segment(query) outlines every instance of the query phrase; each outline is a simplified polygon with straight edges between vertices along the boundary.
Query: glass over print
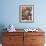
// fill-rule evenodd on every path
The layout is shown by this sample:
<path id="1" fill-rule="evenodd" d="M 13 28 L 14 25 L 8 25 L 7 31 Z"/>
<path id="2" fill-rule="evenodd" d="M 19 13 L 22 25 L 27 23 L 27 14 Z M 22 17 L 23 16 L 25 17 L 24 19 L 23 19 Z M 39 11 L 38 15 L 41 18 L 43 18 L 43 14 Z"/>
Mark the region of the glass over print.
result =
<path id="1" fill-rule="evenodd" d="M 34 13 L 33 15 L 34 9 L 34 5 L 20 5 L 19 8 L 19 21 L 22 22 L 33 22 L 33 17 Z"/>

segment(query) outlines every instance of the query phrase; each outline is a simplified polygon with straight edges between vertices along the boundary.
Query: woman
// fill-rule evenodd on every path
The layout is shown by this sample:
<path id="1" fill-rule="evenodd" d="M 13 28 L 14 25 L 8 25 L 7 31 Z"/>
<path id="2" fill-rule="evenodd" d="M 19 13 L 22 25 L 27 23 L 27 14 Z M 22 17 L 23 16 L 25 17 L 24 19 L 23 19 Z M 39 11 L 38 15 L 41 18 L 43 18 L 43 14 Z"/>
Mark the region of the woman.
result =
<path id="1" fill-rule="evenodd" d="M 31 20 L 32 19 L 32 15 L 31 11 L 32 11 L 30 7 L 26 7 L 26 8 L 22 10 L 22 20 Z"/>

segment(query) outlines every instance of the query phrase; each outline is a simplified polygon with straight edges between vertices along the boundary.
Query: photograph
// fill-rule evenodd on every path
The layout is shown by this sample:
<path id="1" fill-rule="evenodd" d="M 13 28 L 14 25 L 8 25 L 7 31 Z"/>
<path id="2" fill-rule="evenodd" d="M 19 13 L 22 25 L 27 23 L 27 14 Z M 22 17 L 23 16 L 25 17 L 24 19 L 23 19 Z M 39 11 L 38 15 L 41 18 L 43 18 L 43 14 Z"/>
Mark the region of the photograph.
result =
<path id="1" fill-rule="evenodd" d="M 46 46 L 46 6 L 45 3 L 46 5 L 46 0 L 0 0 L 0 46 Z"/>
<path id="2" fill-rule="evenodd" d="M 19 8 L 19 21 L 22 22 L 33 22 L 34 10 L 34 6 L 32 5 L 20 5 Z"/>

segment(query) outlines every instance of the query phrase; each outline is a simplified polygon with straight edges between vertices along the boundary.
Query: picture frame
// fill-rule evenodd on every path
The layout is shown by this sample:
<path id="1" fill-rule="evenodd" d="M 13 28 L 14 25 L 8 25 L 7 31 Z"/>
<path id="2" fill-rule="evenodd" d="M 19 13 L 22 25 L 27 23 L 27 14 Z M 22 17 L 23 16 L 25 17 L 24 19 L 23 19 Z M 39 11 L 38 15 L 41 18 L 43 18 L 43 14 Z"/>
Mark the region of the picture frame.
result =
<path id="1" fill-rule="evenodd" d="M 34 5 L 19 5 L 19 22 L 25 23 L 29 23 L 34 22 Z"/>

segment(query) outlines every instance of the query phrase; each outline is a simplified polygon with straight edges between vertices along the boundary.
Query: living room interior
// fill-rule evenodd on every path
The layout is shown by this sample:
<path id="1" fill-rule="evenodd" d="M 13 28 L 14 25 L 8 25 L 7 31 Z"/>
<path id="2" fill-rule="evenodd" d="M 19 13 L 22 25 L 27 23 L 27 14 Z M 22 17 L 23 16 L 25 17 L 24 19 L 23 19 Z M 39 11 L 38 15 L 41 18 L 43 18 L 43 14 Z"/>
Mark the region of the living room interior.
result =
<path id="1" fill-rule="evenodd" d="M 2 39 L 3 35 L 2 37 L 2 31 L 3 33 L 5 29 L 6 32 L 5 28 L 6 28 L 10 25 L 12 24 L 15 28 L 16 29 L 41 29 L 44 33 L 45 31 L 45 41 L 44 46 L 46 46 L 46 7 L 45 3 L 46 5 L 46 0 L 0 0 L 0 46 L 4 46 L 2 44 Z M 33 6 L 33 11 L 32 15 L 33 13 L 33 18 L 32 22 L 26 21 L 28 22 L 23 21 L 25 22 L 21 21 L 20 16 L 22 12 L 19 11 L 22 9 L 19 9 L 20 4 L 21 5 L 29 5 Z"/>

